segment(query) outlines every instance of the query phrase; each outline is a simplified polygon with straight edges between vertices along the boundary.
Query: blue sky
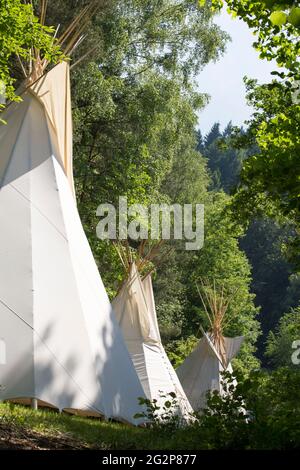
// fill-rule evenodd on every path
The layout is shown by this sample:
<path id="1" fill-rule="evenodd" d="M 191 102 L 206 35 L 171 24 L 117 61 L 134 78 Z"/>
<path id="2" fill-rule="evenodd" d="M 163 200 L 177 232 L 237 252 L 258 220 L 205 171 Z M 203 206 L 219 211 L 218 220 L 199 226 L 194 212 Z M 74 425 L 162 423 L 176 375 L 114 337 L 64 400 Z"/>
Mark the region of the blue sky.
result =
<path id="1" fill-rule="evenodd" d="M 251 108 L 246 104 L 245 93 L 245 87 L 243 81 L 245 75 L 251 78 L 256 78 L 262 83 L 270 81 L 271 76 L 270 72 L 276 68 L 276 64 L 264 60 L 260 60 L 257 53 L 252 46 L 252 44 L 255 38 L 247 25 L 240 20 L 231 18 L 224 10 L 221 15 L 217 17 L 215 22 L 220 25 L 222 29 L 228 32 L 232 38 L 232 42 L 228 43 L 227 50 L 225 54 L 217 63 L 208 65 L 200 74 L 197 80 L 199 87 L 199 91 L 207 93 L 211 96 L 210 104 L 199 115 L 199 127 L 204 135 L 209 131 L 212 125 L 216 122 L 220 122 L 222 130 L 230 120 L 236 125 L 240 125 L 251 116 Z"/>

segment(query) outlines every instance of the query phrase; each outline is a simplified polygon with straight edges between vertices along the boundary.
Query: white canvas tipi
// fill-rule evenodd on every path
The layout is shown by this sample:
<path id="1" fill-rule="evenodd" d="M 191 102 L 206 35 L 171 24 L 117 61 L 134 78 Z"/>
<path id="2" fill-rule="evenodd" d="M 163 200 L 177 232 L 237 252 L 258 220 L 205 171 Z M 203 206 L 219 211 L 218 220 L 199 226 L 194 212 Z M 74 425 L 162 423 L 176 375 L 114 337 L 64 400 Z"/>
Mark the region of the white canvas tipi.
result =
<path id="1" fill-rule="evenodd" d="M 222 331 L 226 320 L 225 316 L 231 299 L 225 296 L 224 287 L 218 292 L 214 281 L 212 286 L 202 281 L 203 295 L 199 292 L 204 309 L 210 322 L 211 330 L 207 335 L 204 331 L 203 336 L 196 347 L 193 351 L 176 371 L 179 379 L 188 398 L 195 411 L 202 410 L 206 406 L 207 392 L 218 391 L 222 396 L 225 392 L 223 385 L 224 378 L 222 373 L 227 372 L 232 373 L 231 361 L 237 354 L 244 339 L 242 336 L 233 338 L 224 337 Z M 235 380 L 233 385 L 237 385 Z"/>
<path id="2" fill-rule="evenodd" d="M 184 417 L 188 417 L 193 411 L 181 386 L 175 371 L 168 358 L 162 344 L 158 325 L 151 279 L 150 273 L 142 280 L 134 261 L 130 267 L 128 276 L 113 303 L 113 307 L 123 334 L 128 349 L 144 390 L 145 395 L 151 400 L 156 399 L 161 407 L 170 397 L 164 398 L 163 396 L 172 392 L 176 394 L 176 398 L 179 408 L 178 412 Z"/>
<path id="3" fill-rule="evenodd" d="M 3 116 L 7 124 L 0 127 L 0 219 L 1 223 L 0 240 L 0 399 L 18 399 L 22 401 L 33 398 L 59 409 L 74 410 L 134 422 L 133 415 L 139 411 L 138 398 L 144 394 L 127 350 L 81 224 L 74 197 L 72 174 L 72 137 L 69 66 L 63 61 L 37 81 L 22 94 L 22 102 L 11 104 Z"/>
<path id="4" fill-rule="evenodd" d="M 233 373 L 232 367 L 230 362 L 238 352 L 243 341 L 244 337 L 228 338 L 224 337 L 226 361 L 225 364 L 213 343 L 213 341 L 208 334 L 204 333 L 203 336 L 192 353 L 188 356 L 180 367 L 176 371 L 182 386 L 194 410 L 198 411 L 205 408 L 207 392 L 218 391 L 222 396 L 224 392 L 222 383 L 223 379 L 223 373 L 226 371 Z"/>

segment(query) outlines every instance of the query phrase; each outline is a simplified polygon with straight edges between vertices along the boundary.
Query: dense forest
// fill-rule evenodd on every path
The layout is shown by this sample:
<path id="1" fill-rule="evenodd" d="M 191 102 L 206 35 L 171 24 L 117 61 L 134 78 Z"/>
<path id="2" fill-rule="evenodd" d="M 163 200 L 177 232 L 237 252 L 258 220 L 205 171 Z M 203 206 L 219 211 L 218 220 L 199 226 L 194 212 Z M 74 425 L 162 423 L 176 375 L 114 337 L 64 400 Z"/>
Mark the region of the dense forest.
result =
<path id="1" fill-rule="evenodd" d="M 286 255 L 284 248 L 293 232 L 293 227 L 287 222 L 281 223 L 266 216 L 252 219 L 247 228 L 239 239 L 239 246 L 246 255 L 251 267 L 251 291 L 255 296 L 254 304 L 259 308 L 258 318 L 262 332 L 258 340 L 258 349 L 256 355 L 265 367 L 270 367 L 272 363 L 270 356 L 270 347 L 267 340 L 272 341 L 273 336 L 271 332 L 275 332 L 279 325 L 280 319 L 286 314 L 285 318 L 289 318 L 288 313 L 298 307 L 300 298 L 299 283 L 299 275 L 292 262 Z M 239 183 L 243 161 L 256 150 L 248 148 L 237 148 L 234 144 L 234 130 L 230 122 L 222 133 L 217 122 L 203 139 L 200 132 L 198 136 L 198 149 L 207 159 L 207 163 L 211 176 L 211 190 L 222 190 L 229 194 L 233 194 Z M 285 357 L 279 362 L 284 365 L 289 359 Z M 242 129 L 238 131 L 243 134 L 246 132 Z M 297 314 L 295 314 L 295 322 L 297 322 Z M 290 317 L 292 322 L 294 317 Z"/>
<path id="2" fill-rule="evenodd" d="M 212 414 L 207 415 L 199 433 L 210 448 L 259 446 L 258 442 L 266 428 L 272 435 L 265 447 L 297 447 L 299 443 L 299 394 L 300 366 L 292 363 L 293 341 L 300 339 L 299 209 L 300 179 L 300 106 L 295 94 L 294 84 L 299 80 L 299 2 L 277 2 L 227 1 L 227 8 L 257 33 L 254 45 L 262 61 L 275 59 L 281 68 L 275 71 L 272 82 L 260 85 L 250 77 L 245 80 L 248 101 L 254 108 L 253 116 L 243 128 L 236 128 L 230 122 L 223 131 L 217 121 L 208 134 L 202 135 L 198 112 L 209 102 L 209 96 L 197 87 L 197 77 L 208 63 L 216 61 L 224 54 L 230 37 L 213 22 L 224 2 L 217 1 L 174 0 L 99 0 L 97 10 L 88 24 L 88 33 L 70 58 L 74 141 L 74 172 L 78 209 L 104 284 L 111 299 L 115 297 L 123 276 L 123 270 L 113 243 L 97 239 L 96 228 L 99 219 L 95 213 L 100 202 L 118 205 L 119 196 L 127 196 L 129 204 L 205 204 L 205 236 L 203 249 L 196 251 L 186 251 L 182 240 L 167 241 L 163 249 L 166 255 L 153 274 L 158 319 L 163 343 L 174 366 L 179 366 L 209 326 L 197 289 L 200 279 L 213 279 L 234 294 L 228 310 L 228 319 L 224 332 L 227 337 L 245 335 L 245 342 L 233 365 L 242 387 L 239 391 L 261 418 L 258 431 L 253 428 L 249 436 L 240 418 L 235 419 L 230 410 L 241 405 L 239 394 L 230 401 L 211 402 Z M 59 24 L 62 32 L 87 2 L 83 0 L 49 0 L 45 28 L 39 30 L 38 23 L 28 26 L 17 10 L 22 2 L 9 0 L 11 24 L 0 16 L 1 40 L 0 77 L 7 87 L 9 99 L 16 100 L 15 91 L 21 81 L 20 65 L 15 53 L 26 59 L 26 44 L 35 39 L 53 63 L 63 58 L 59 49 L 48 41 L 48 32 Z M 261 392 L 261 403 L 254 402 L 257 389 Z M 284 438 L 278 431 L 284 425 L 288 430 Z M 226 430 L 224 440 L 217 436 L 219 429 Z M 39 15 L 39 1 L 32 3 Z M 17 19 L 19 34 L 14 30 Z M 226 422 L 224 411 L 226 406 L 228 417 Z"/>

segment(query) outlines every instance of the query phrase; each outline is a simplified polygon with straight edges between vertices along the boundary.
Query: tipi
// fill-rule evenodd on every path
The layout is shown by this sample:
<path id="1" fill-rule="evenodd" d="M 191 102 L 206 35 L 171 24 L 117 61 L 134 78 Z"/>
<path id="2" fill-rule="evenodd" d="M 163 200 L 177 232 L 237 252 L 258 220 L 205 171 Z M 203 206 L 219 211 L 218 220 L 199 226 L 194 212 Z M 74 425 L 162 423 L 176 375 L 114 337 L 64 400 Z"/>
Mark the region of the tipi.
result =
<path id="1" fill-rule="evenodd" d="M 226 371 L 232 373 L 231 361 L 237 354 L 244 339 L 242 336 L 233 338 L 228 338 L 223 336 L 222 331 L 224 326 L 225 316 L 229 303 L 229 299 L 225 300 L 224 288 L 222 287 L 221 294 L 218 295 L 215 285 L 212 287 L 202 282 L 205 297 L 200 294 L 204 308 L 210 321 L 211 329 L 209 333 L 203 332 L 203 336 L 193 351 L 185 360 L 176 371 L 183 388 L 194 410 L 198 411 L 206 407 L 207 392 L 214 391 L 218 391 L 221 395 L 225 393 L 222 383 L 224 379 L 222 374 Z"/>
<path id="2" fill-rule="evenodd" d="M 133 417 L 139 410 L 138 397 L 145 396 L 129 355 L 81 224 L 75 201 L 72 171 L 72 136 L 69 65 L 63 61 L 47 73 L 35 69 L 34 84 L 31 76 L 27 77 L 30 85 L 22 95 L 22 102 L 11 104 L 3 116 L 7 124 L 0 127 L 0 218 L 1 222 L 0 241 L 0 400 L 12 399 L 26 403 L 32 401 L 61 409 L 114 418 L 136 423 Z"/>
<path id="3" fill-rule="evenodd" d="M 112 303 L 128 349 L 147 398 L 151 400 L 156 399 L 161 409 L 167 400 L 166 396 L 172 392 L 176 394 L 177 410 L 178 414 L 187 419 L 193 411 L 179 381 L 175 371 L 167 356 L 161 341 L 156 312 L 151 275 L 151 270 L 145 272 L 145 264 L 150 260 L 153 249 L 149 251 L 149 256 L 144 256 L 134 260 L 128 246 L 126 251 L 120 243 L 118 250 L 127 274 L 117 296 Z M 143 272 L 143 276 L 139 273 Z"/>

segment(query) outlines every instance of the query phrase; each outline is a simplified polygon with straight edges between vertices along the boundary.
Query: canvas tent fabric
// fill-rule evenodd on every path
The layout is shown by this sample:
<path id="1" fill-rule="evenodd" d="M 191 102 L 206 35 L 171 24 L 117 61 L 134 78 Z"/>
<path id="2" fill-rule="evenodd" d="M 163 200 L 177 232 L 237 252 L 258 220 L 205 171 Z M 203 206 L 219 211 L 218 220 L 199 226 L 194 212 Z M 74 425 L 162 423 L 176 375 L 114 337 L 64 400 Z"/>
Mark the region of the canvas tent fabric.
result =
<path id="1" fill-rule="evenodd" d="M 243 337 L 230 338 L 224 337 L 225 354 L 226 358 L 226 364 L 222 365 L 222 360 L 209 335 L 205 333 L 198 343 L 196 347 L 176 371 L 182 386 L 193 408 L 197 411 L 205 408 L 206 402 L 206 396 L 208 391 L 218 391 L 221 395 L 225 393 L 222 386 L 222 373 L 225 371 L 232 373 L 232 367 L 230 361 L 235 357 L 239 350 L 243 341 Z"/>
<path id="2" fill-rule="evenodd" d="M 69 68 L 68 64 L 64 62 L 58 66 L 54 67 L 50 74 L 47 74 L 30 87 L 45 108 L 48 124 L 56 134 L 57 150 L 61 157 L 65 172 L 69 181 L 72 192 L 75 195 L 73 176 L 72 141 L 72 127 L 71 104 Z"/>
<path id="3" fill-rule="evenodd" d="M 129 274 L 113 303 L 113 307 L 123 334 L 128 349 L 147 398 L 151 400 L 156 399 L 160 405 L 163 405 L 167 399 L 162 396 L 174 391 L 176 395 L 179 407 L 179 411 L 182 416 L 187 417 L 193 412 L 179 381 L 162 345 L 158 325 L 156 312 L 151 277 L 150 273 L 142 280 L 135 264 L 136 263 L 132 263 Z"/>
<path id="4" fill-rule="evenodd" d="M 138 398 L 144 394 L 128 352 L 80 221 L 73 193 L 72 164 L 72 139 L 69 68 L 65 62 L 55 67 L 37 83 L 22 94 L 22 102 L 11 104 L 3 117 L 8 124 L 0 126 L 0 219 L 1 223 L 0 240 L 0 335 L 1 349 L 0 374 L 0 400 L 37 398 L 40 402 L 62 409 L 75 410 L 136 423 L 133 415 L 139 411 Z"/>

